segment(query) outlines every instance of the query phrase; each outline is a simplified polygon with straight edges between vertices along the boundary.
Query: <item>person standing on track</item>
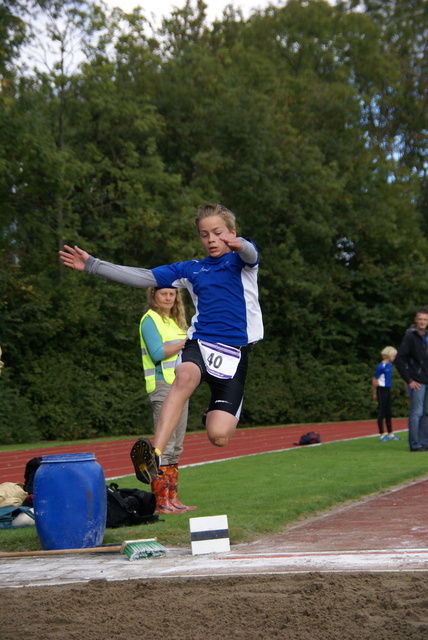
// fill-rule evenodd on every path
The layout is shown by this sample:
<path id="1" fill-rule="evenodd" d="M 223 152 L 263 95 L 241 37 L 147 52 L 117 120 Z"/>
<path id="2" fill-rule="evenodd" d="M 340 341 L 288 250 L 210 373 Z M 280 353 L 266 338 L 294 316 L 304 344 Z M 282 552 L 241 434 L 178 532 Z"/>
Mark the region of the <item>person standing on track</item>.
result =
<path id="1" fill-rule="evenodd" d="M 162 288 L 150 287 L 147 291 L 147 303 L 145 313 L 141 319 L 139 330 L 146 389 L 152 408 L 155 434 L 161 409 L 174 380 L 177 356 L 185 344 L 187 327 L 184 307 L 180 290 L 172 288 Z M 187 427 L 188 401 L 186 401 L 177 426 L 163 451 L 161 472 L 150 484 L 156 499 L 156 513 L 166 514 L 171 513 L 183 513 L 197 508 L 184 505 L 178 498 L 178 464 Z"/>
<path id="2" fill-rule="evenodd" d="M 138 439 L 130 451 L 138 480 L 149 484 L 158 475 L 160 458 L 177 424 L 186 402 L 201 383 L 206 382 L 212 391 L 206 419 L 206 427 L 208 438 L 214 446 L 225 446 L 234 434 L 241 413 L 249 354 L 253 344 L 263 338 L 262 316 L 258 296 L 257 280 L 259 260 L 258 250 L 252 240 L 237 237 L 234 214 L 221 204 L 208 204 L 199 206 L 195 222 L 200 239 L 208 256 L 201 260 L 191 260 L 149 269 L 121 266 L 99 260 L 77 247 L 66 246 L 59 253 L 65 266 L 136 287 L 158 287 L 187 288 L 192 298 L 196 311 L 187 334 L 187 340 L 177 361 L 176 376 L 161 410 L 153 445 L 146 438 Z"/>
<path id="3" fill-rule="evenodd" d="M 395 364 L 401 376 L 411 391 L 411 398 L 409 415 L 408 432 L 410 451 L 417 452 L 428 451 L 428 330 L 428 309 L 421 308 L 416 312 L 415 325 L 407 331 L 398 350 Z"/>
<path id="4" fill-rule="evenodd" d="M 377 420 L 381 441 L 386 442 L 394 440 L 401 440 L 394 433 L 392 427 L 392 401 L 391 392 L 393 371 L 392 370 L 392 363 L 395 359 L 398 350 L 391 346 L 387 346 L 381 352 L 382 360 L 377 367 L 372 379 L 373 399 L 378 402 L 378 415 Z M 387 429 L 387 433 L 384 432 L 384 420 Z"/>

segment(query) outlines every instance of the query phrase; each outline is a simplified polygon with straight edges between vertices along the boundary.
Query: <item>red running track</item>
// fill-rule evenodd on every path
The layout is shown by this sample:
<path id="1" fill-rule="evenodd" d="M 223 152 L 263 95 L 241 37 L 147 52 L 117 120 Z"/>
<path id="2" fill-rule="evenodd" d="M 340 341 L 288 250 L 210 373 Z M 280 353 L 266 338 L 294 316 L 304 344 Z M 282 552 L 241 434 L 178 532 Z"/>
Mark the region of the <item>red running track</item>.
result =
<path id="1" fill-rule="evenodd" d="M 376 435 L 378 431 L 375 421 L 361 421 L 323 424 L 282 426 L 248 429 L 238 429 L 228 446 L 224 448 L 216 448 L 210 444 L 205 433 L 186 434 L 184 445 L 184 450 L 180 458 L 180 466 L 192 465 L 293 448 L 301 435 L 309 431 L 314 431 L 320 434 L 322 443 Z M 97 460 L 103 469 L 106 479 L 115 478 L 133 474 L 134 470 L 129 454 L 134 439 L 127 438 L 113 441 L 103 441 L 87 444 L 55 445 L 44 447 L 0 452 L 0 482 L 10 482 L 23 483 L 25 466 L 28 460 L 34 457 L 64 453 L 94 452 Z M 407 429 L 407 419 L 394 419 L 394 427 L 396 431 Z"/>

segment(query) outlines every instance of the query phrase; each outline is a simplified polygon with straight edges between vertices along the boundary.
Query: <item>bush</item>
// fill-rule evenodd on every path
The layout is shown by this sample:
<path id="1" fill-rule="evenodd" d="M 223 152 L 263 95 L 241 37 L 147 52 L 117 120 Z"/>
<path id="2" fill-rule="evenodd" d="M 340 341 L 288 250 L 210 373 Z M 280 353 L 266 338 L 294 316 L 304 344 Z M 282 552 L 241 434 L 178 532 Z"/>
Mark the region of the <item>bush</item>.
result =
<path id="1" fill-rule="evenodd" d="M 26 377 L 28 392 L 33 398 L 34 411 L 42 438 L 50 440 L 90 438 L 109 435 L 138 434 L 151 428 L 152 422 L 151 410 L 147 401 L 142 376 L 133 378 L 108 362 L 97 364 L 103 373 L 97 375 L 88 364 L 84 363 L 80 366 L 64 356 L 61 358 L 48 354 L 40 357 Z"/>
<path id="2" fill-rule="evenodd" d="M 71 359 L 69 354 L 56 355 L 46 353 L 33 361 L 31 370 L 25 373 L 25 397 L 12 387 L 5 372 L 0 379 L 3 393 L 0 408 L 0 443 L 9 444 L 38 440 L 74 439 L 107 436 L 136 435 L 153 432 L 153 419 L 141 369 L 123 361 L 121 367 L 116 366 L 108 359 L 98 357 L 92 366 L 82 358 Z M 280 343 L 265 341 L 255 347 L 251 355 L 240 426 L 345 421 L 376 418 L 377 406 L 372 400 L 371 383 L 375 365 L 371 363 L 327 365 L 308 355 L 300 359 L 282 352 Z M 202 427 L 202 415 L 209 403 L 210 388 L 204 384 L 197 389 L 190 400 L 188 432 Z M 404 385 L 396 372 L 394 376 L 393 399 L 393 416 L 407 415 L 408 407 Z"/>
<path id="3" fill-rule="evenodd" d="M 371 384 L 375 366 L 371 363 L 327 365 L 310 356 L 304 357 L 299 361 L 296 356 L 288 358 L 286 354 L 281 352 L 277 343 L 263 343 L 251 354 L 241 425 L 308 423 L 373 419 L 377 416 L 377 404 L 373 402 Z M 408 408 L 405 389 L 399 375 L 395 372 L 393 391 L 393 415 L 402 416 L 407 414 Z"/>
<path id="4" fill-rule="evenodd" d="M 11 444 L 33 442 L 40 439 L 40 434 L 37 428 L 35 416 L 32 410 L 30 402 L 27 398 L 20 395 L 19 391 L 14 388 L 10 381 L 8 373 L 5 370 L 0 378 L 0 393 L 1 397 L 0 408 L 0 444 Z"/>

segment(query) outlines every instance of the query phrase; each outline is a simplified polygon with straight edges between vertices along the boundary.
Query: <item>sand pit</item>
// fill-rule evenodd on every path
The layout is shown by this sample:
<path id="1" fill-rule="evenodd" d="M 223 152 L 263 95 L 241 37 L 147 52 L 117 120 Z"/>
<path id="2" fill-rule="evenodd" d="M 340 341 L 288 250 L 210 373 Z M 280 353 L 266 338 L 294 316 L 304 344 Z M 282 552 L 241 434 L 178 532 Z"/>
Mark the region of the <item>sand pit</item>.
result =
<path id="1" fill-rule="evenodd" d="M 44 587 L 7 588 L 1 590 L 1 636 L 3 640 L 15 640 L 26 636 L 41 640 L 71 639 L 100 640 L 130 640 L 146 638 L 152 640 L 206 640 L 239 639 L 252 640 L 281 638 L 287 640 L 425 640 L 428 636 L 428 572 L 398 572 L 394 573 L 321 573 L 203 578 L 188 578 L 121 581 L 94 580 L 85 584 Z"/>

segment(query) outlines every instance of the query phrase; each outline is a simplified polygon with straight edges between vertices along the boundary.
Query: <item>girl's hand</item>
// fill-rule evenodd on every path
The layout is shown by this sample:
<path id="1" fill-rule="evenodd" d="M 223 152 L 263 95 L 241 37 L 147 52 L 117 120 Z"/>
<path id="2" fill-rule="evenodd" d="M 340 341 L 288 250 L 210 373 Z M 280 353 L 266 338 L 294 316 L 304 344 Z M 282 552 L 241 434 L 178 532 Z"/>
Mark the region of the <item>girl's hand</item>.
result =
<path id="1" fill-rule="evenodd" d="M 59 251 L 60 258 L 65 266 L 72 268 L 79 271 L 83 271 L 87 260 L 89 258 L 89 254 L 76 246 L 72 248 L 67 245 L 64 245 L 64 251 Z"/>
<path id="2" fill-rule="evenodd" d="M 219 239 L 225 243 L 231 251 L 238 251 L 242 250 L 242 244 L 240 240 L 235 236 L 237 235 L 230 233 L 232 234 L 224 234 L 220 236 L 219 235 Z"/>

